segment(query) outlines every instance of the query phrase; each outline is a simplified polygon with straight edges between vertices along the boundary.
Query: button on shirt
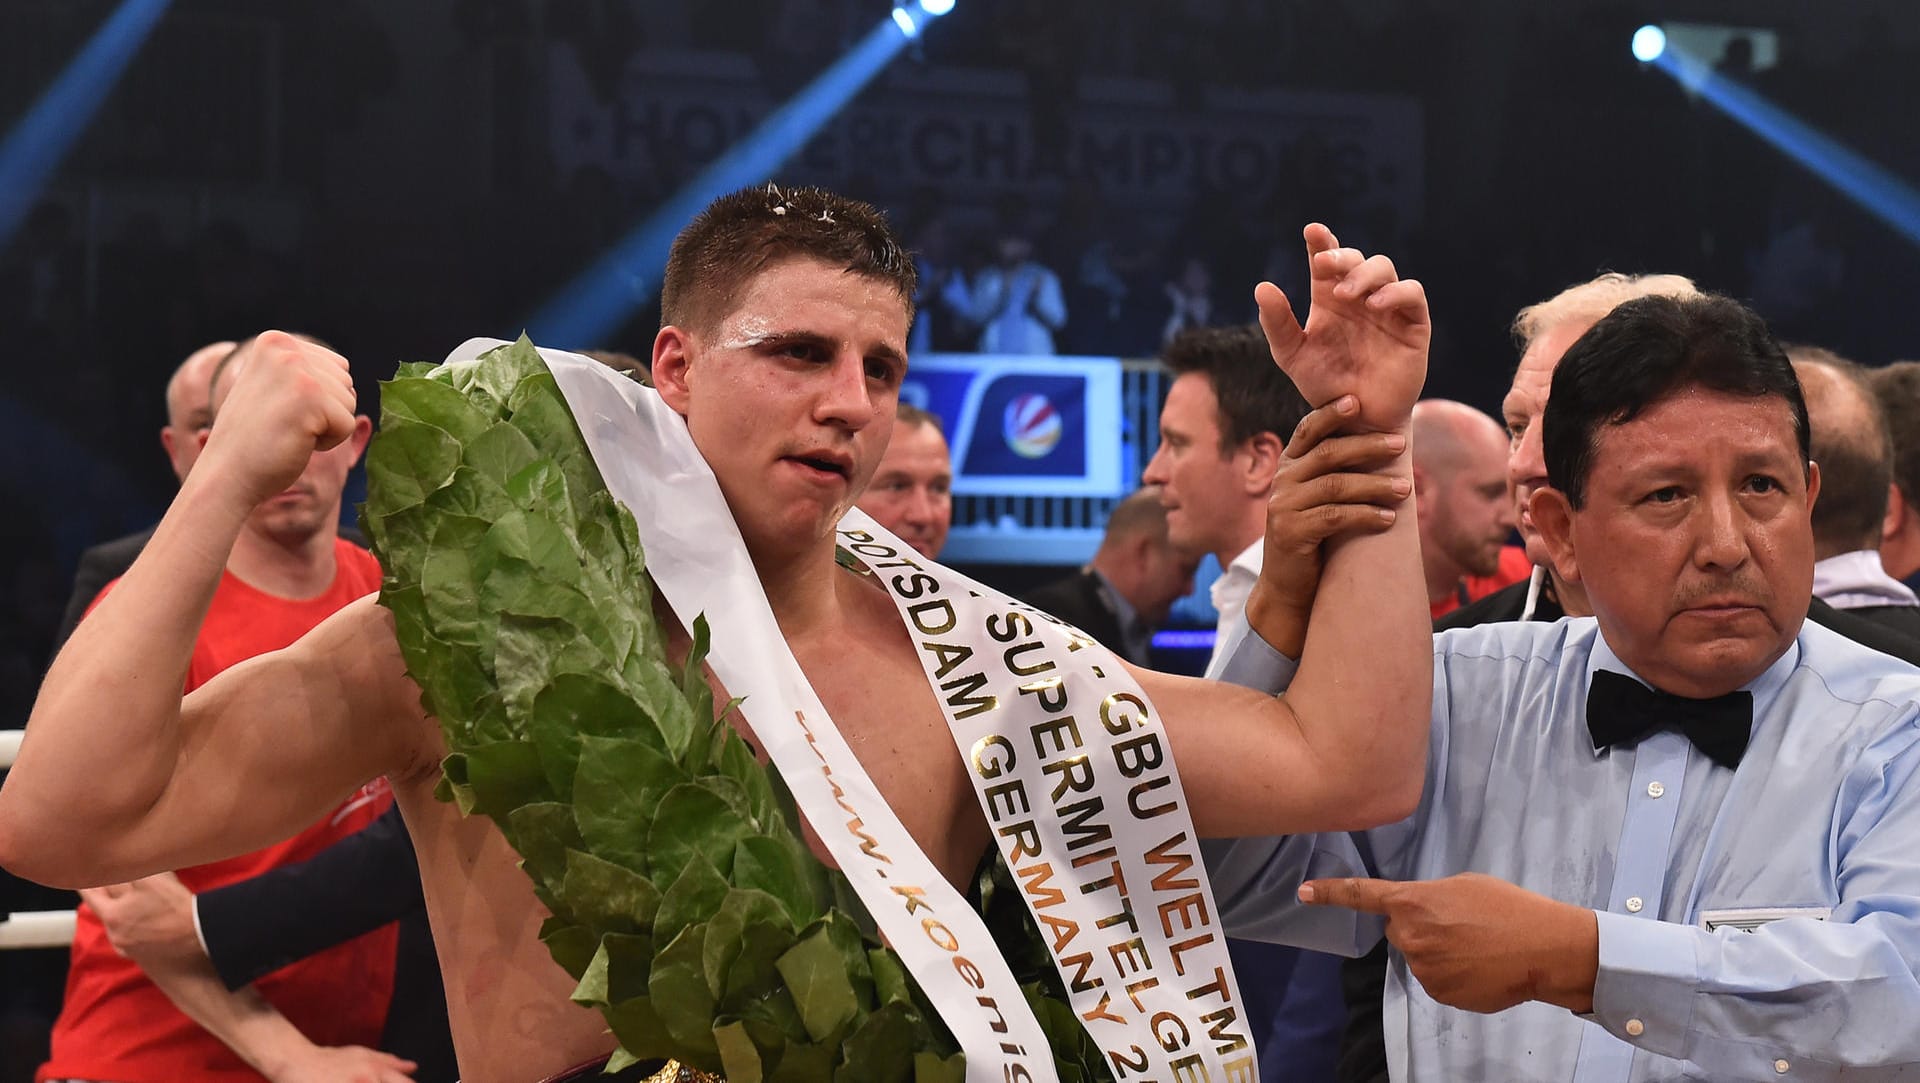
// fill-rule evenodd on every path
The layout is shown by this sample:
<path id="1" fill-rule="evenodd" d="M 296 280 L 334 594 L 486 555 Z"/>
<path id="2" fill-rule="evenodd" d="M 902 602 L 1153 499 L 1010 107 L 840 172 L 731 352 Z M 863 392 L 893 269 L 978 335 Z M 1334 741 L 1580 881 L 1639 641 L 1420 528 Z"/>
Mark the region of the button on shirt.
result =
<path id="1" fill-rule="evenodd" d="M 1600 962 L 1590 1017 L 1534 1001 L 1488 1016 L 1446 1008 L 1425 995 L 1395 952 L 1384 999 L 1385 1037 L 1394 1079 L 1411 1083 L 1468 1080 L 1577 1080 L 1581 1083 L 1778 1078 L 1870 1080 L 1908 1078 L 1920 1061 L 1920 693 L 1920 673 L 1808 622 L 1786 654 L 1752 683 L 1755 720 L 1751 749 L 1737 770 L 1717 766 L 1676 731 L 1658 731 L 1632 747 L 1594 750 L 1584 716 L 1592 671 L 1629 672 L 1587 619 L 1480 626 L 1436 635 L 1432 739 L 1423 803 L 1409 820 L 1361 834 L 1211 841 L 1206 845 L 1214 889 L 1231 933 L 1357 955 L 1379 940 L 1380 920 L 1342 909 L 1302 907 L 1293 894 L 1304 878 L 1339 876 L 1434 879 L 1470 870 L 1597 912 Z M 1228 677 L 1272 690 L 1285 676 L 1262 673 L 1279 656 L 1255 635 L 1229 644 Z"/>

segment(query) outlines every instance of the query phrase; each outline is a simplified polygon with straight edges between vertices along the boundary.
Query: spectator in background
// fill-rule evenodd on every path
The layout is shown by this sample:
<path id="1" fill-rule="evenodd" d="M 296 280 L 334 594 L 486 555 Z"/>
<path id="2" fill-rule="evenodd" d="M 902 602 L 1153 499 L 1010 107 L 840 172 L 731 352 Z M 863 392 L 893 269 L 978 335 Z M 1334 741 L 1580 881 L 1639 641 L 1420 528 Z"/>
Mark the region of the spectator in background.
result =
<path id="1" fill-rule="evenodd" d="M 1505 544 L 1514 527 L 1514 508 L 1508 493 L 1506 472 L 1508 439 L 1500 425 L 1487 415 L 1464 404 L 1448 400 L 1423 400 L 1414 407 L 1411 430 L 1416 509 L 1431 612 L 1435 619 L 1467 603 L 1528 577 L 1533 567 L 1522 548 Z"/>
<path id="2" fill-rule="evenodd" d="M 236 343 L 222 340 L 199 348 L 177 367 L 165 387 L 167 424 L 159 430 L 160 441 L 177 480 L 184 481 L 202 447 L 201 438 L 212 422 L 209 401 L 211 377 L 216 366 L 234 350 Z M 71 634 L 78 621 L 106 584 L 124 573 L 152 535 L 153 527 L 88 548 L 81 554 L 70 599 L 53 643 L 56 652 Z"/>
<path id="3" fill-rule="evenodd" d="M 1211 269 L 1204 259 L 1196 256 L 1186 260 L 1178 278 L 1165 284 L 1164 291 L 1170 306 L 1170 312 L 1161 334 L 1161 344 L 1171 343 L 1183 330 L 1212 326 L 1215 308 L 1211 292 L 1213 280 Z"/>
<path id="4" fill-rule="evenodd" d="M 1259 327 L 1250 325 L 1189 331 L 1176 338 L 1162 353 L 1161 362 L 1175 374 L 1160 414 L 1160 443 L 1143 474 L 1143 484 L 1157 487 L 1166 510 L 1168 534 L 1172 545 L 1194 556 L 1214 553 L 1224 571 L 1211 590 L 1219 619 L 1219 641 L 1224 642 L 1230 630 L 1243 624 L 1246 597 L 1260 574 L 1269 489 L 1288 439 L 1310 407 L 1274 363 Z"/>
<path id="5" fill-rule="evenodd" d="M 1885 572 L 1879 553 L 1892 480 L 1892 446 L 1884 418 L 1859 366 L 1819 347 L 1793 346 L 1787 349 L 1806 401 L 1811 430 L 1811 454 L 1820 471 L 1820 497 L 1811 511 L 1816 560 L 1813 593 L 1830 605 L 1920 640 L 1920 600 L 1911 589 Z"/>
<path id="6" fill-rule="evenodd" d="M 1066 309 L 1074 318 L 1055 340 L 1059 352 L 1076 355 L 1146 357 L 1163 345 L 1159 338 L 1165 315 L 1153 299 L 1164 278 L 1157 253 L 1160 243 L 1153 225 L 1138 215 L 1116 214 L 1101 184 L 1084 177 L 1067 182 L 1054 224 L 1040 244 L 1041 258 L 1060 271 Z"/>
<path id="7" fill-rule="evenodd" d="M 869 484 L 855 502 L 858 507 L 925 557 L 937 558 L 949 533 L 952 516 L 951 490 L 952 469 L 949 449 L 938 416 L 901 401 L 897 408 L 893 431 L 886 450 Z"/>
<path id="8" fill-rule="evenodd" d="M 1690 279 L 1674 275 L 1630 275 L 1608 272 L 1518 312 L 1512 330 L 1524 350 L 1501 408 L 1509 437 L 1508 482 L 1514 504 L 1516 525 L 1528 558 L 1536 566 L 1527 582 L 1512 585 L 1447 615 L 1440 627 L 1463 627 L 1495 621 L 1539 619 L 1592 615 L 1582 589 L 1559 578 L 1549 566 L 1548 556 L 1528 509 L 1532 494 L 1547 483 L 1540 424 L 1547 403 L 1555 368 L 1568 348 L 1603 317 L 1624 301 L 1652 295 L 1686 298 L 1700 294 Z"/>
<path id="9" fill-rule="evenodd" d="M 412 1064 L 369 1048 L 380 1040 L 393 985 L 397 933 L 391 926 L 335 946 L 277 971 L 237 994 L 229 992 L 205 956 L 155 955 L 138 962 L 120 955 L 90 906 L 79 907 L 63 1008 L 53 1030 L 51 1059 L 41 1070 L 41 1079 L 233 1081 L 312 1077 L 395 1079 Z M 350 438 L 331 451 L 314 453 L 293 486 L 251 512 L 233 547 L 193 652 L 186 685 L 189 691 L 248 657 L 286 645 L 348 603 L 380 587 L 381 571 L 369 552 L 336 537 L 342 489 L 371 432 L 371 422 L 361 415 Z M 220 887 L 314 855 L 374 821 L 392 800 L 383 778 L 352 795 L 333 813 L 285 842 L 220 862 L 180 870 L 178 879 L 194 892 Z M 244 377 L 248 344 L 214 362 L 208 394 L 216 424 L 225 393 Z M 269 728 L 283 720 L 263 718 L 257 724 Z M 109 898 L 125 890 L 125 885 L 105 889 Z M 205 429 L 187 435 L 197 446 Z"/>
<path id="10" fill-rule="evenodd" d="M 1893 450 L 1893 474 L 1887 513 L 1883 526 L 1880 553 L 1884 570 L 1893 578 L 1912 581 L 1920 572 L 1920 361 L 1899 361 L 1872 372 L 1871 383 L 1889 427 Z"/>
<path id="11" fill-rule="evenodd" d="M 1027 599 L 1033 606 L 1069 622 L 1126 660 L 1145 667 L 1148 663 L 1154 629 L 1164 623 L 1173 601 L 1191 591 L 1197 558 L 1175 549 L 1168 540 L 1167 513 L 1158 491 L 1149 485 L 1129 495 L 1111 510 L 1100 546 L 1090 561 L 1072 576 L 1036 588 Z"/>
<path id="12" fill-rule="evenodd" d="M 1171 545 L 1192 556 L 1214 553 L 1224 571 L 1209 592 L 1219 616 L 1215 650 L 1205 671 L 1208 679 L 1218 679 L 1227 659 L 1222 646 L 1238 639 L 1246 627 L 1245 605 L 1262 568 L 1270 489 L 1281 466 L 1287 441 L 1309 411 L 1309 405 L 1273 360 L 1267 341 L 1257 324 L 1185 331 L 1165 347 L 1160 360 L 1175 373 L 1159 418 L 1160 444 L 1143 475 L 1143 484 L 1159 488 Z M 1327 1079 L 1334 1065 L 1343 1010 L 1339 982 L 1340 960 L 1329 955 L 1245 940 L 1228 941 L 1265 1080 Z"/>
<path id="13" fill-rule="evenodd" d="M 1031 240 L 1009 231 L 998 240 L 995 262 L 979 270 L 967 294 L 964 316 L 981 327 L 977 348 L 981 353 L 1031 354 L 1054 354 L 1054 334 L 1065 327 L 1068 316 L 1057 274 L 1034 259 Z"/>
<path id="14" fill-rule="evenodd" d="M 930 210 L 912 234 L 912 251 L 916 273 L 915 312 L 908 343 L 909 358 L 930 352 L 945 352 L 964 348 L 965 314 L 969 300 L 965 277 L 961 272 L 954 252 L 945 211 L 937 208 Z"/>

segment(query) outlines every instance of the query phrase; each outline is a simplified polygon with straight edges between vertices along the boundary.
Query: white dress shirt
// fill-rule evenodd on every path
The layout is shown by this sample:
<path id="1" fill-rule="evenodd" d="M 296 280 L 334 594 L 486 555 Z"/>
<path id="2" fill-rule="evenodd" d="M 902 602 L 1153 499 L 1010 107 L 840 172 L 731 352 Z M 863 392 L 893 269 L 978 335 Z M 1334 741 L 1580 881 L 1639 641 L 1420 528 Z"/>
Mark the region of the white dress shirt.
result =
<path id="1" fill-rule="evenodd" d="M 1263 564 L 1264 538 L 1258 538 L 1232 560 L 1210 587 L 1209 592 L 1212 603 L 1218 614 L 1215 643 L 1205 674 L 1206 679 L 1220 679 L 1233 645 L 1246 636 L 1245 606 L 1252 589 L 1259 577 Z"/>
<path id="2" fill-rule="evenodd" d="M 1891 606 L 1920 606 L 1920 598 L 1903 583 L 1886 574 L 1877 550 L 1861 550 L 1834 556 L 1815 563 L 1812 594 L 1837 609 Z"/>

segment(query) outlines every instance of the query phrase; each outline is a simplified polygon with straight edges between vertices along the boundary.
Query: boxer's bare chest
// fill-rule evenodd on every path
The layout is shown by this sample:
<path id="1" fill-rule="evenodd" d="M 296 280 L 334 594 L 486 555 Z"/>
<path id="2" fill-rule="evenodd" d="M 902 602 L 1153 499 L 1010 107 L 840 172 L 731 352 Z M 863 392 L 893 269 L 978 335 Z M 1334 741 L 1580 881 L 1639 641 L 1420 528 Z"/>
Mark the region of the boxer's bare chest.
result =
<path id="1" fill-rule="evenodd" d="M 904 624 L 882 590 L 869 581 L 856 581 L 852 572 L 837 568 L 846 602 L 834 623 L 788 635 L 788 645 L 832 721 L 905 828 L 951 883 L 964 892 L 988 842 L 987 828 L 962 761 Z M 830 860 L 810 829 L 807 840 L 818 857 Z M 677 636 L 670 640 L 670 652 L 678 656 L 685 651 Z M 715 683 L 716 703 L 726 703 L 726 692 Z"/>

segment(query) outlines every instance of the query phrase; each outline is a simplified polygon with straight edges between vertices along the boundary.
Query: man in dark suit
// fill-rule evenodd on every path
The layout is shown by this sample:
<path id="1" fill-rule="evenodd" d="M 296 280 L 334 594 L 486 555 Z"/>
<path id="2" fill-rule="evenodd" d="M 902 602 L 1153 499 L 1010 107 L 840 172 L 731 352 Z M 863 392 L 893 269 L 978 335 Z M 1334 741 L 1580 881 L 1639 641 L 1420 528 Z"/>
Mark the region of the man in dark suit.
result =
<path id="1" fill-rule="evenodd" d="M 1884 569 L 1880 550 L 1893 476 L 1893 450 L 1886 420 L 1861 367 L 1822 348 L 1792 345 L 1787 350 L 1802 388 L 1810 419 L 1813 458 L 1822 467 L 1821 497 L 1811 512 L 1816 554 L 1814 594 L 1836 608 L 1920 641 L 1920 596 Z"/>
<path id="2" fill-rule="evenodd" d="M 1028 598 L 1031 604 L 1070 623 L 1122 657 L 1138 665 L 1147 665 L 1153 630 L 1164 621 L 1173 602 L 1191 591 L 1197 559 L 1174 549 L 1169 543 L 1166 512 L 1156 487 L 1147 486 L 1126 497 L 1111 511 L 1101 544 L 1091 561 L 1074 575 L 1036 588 Z"/>

